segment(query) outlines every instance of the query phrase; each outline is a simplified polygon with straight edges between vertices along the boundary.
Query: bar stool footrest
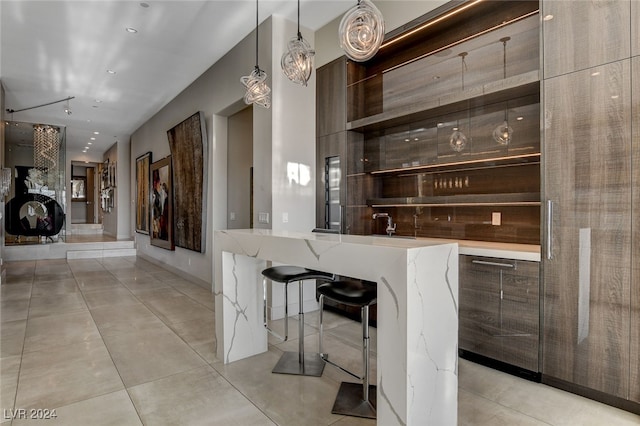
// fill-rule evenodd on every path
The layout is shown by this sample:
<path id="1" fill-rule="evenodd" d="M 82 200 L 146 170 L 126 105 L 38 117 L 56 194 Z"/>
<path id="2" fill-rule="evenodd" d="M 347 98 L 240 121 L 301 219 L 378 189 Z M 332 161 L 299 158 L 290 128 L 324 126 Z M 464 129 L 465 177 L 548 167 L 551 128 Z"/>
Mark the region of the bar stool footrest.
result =
<path id="1" fill-rule="evenodd" d="M 326 364 L 319 353 L 304 353 L 304 362 L 302 365 L 299 361 L 299 352 L 285 352 L 281 357 L 271 373 L 309 376 L 321 377 Z"/>
<path id="2" fill-rule="evenodd" d="M 332 409 L 332 414 L 337 414 L 365 418 L 376 419 L 376 385 L 369 385 L 369 401 L 363 401 L 363 385 L 360 383 L 354 383 L 342 382 Z"/>

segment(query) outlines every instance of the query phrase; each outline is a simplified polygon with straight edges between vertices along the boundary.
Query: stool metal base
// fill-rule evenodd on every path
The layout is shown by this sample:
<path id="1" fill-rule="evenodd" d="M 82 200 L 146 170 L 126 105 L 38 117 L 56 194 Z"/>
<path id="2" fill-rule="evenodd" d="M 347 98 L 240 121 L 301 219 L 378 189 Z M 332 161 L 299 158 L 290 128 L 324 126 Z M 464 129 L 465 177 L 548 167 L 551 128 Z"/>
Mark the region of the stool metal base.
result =
<path id="1" fill-rule="evenodd" d="M 376 419 L 376 385 L 369 385 L 369 401 L 363 401 L 363 385 L 360 383 L 354 383 L 342 382 L 332 409 L 332 414 L 337 414 L 374 419 Z"/>
<path id="2" fill-rule="evenodd" d="M 299 352 L 285 352 L 280 359 L 272 371 L 272 373 L 311 376 L 320 377 L 322 374 L 325 366 L 325 362 L 318 353 L 304 353 L 304 362 L 302 365 L 299 361 Z"/>

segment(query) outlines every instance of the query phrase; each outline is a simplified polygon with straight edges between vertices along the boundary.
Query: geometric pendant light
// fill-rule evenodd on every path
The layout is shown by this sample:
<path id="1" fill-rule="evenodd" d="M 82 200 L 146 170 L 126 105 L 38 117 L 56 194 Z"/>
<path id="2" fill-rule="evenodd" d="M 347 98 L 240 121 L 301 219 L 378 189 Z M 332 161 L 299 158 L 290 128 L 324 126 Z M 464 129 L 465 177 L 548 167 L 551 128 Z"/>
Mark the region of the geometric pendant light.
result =
<path id="1" fill-rule="evenodd" d="M 260 69 L 258 63 L 258 28 L 259 24 L 258 19 L 258 0 L 256 0 L 256 64 L 254 69 L 250 75 L 241 77 L 241 81 L 247 90 L 244 97 L 244 102 L 247 104 L 256 104 L 266 108 L 270 108 L 271 104 L 270 94 L 271 90 L 266 83 L 267 73 Z"/>
<path id="2" fill-rule="evenodd" d="M 345 53 L 347 57 L 357 62 L 363 62 L 369 60 L 376 54 L 382 43 L 384 36 L 384 20 L 382 15 L 375 5 L 368 0 L 358 0 L 358 4 L 348 11 L 343 17 L 339 26 L 339 36 L 340 46 Z"/>
<path id="3" fill-rule="evenodd" d="M 302 36 L 300 30 L 300 0 L 298 0 L 298 27 L 297 36 L 293 38 L 288 42 L 287 49 L 281 59 L 281 67 L 283 72 L 292 82 L 306 86 L 313 70 L 313 59 L 315 52 L 308 43 Z"/>

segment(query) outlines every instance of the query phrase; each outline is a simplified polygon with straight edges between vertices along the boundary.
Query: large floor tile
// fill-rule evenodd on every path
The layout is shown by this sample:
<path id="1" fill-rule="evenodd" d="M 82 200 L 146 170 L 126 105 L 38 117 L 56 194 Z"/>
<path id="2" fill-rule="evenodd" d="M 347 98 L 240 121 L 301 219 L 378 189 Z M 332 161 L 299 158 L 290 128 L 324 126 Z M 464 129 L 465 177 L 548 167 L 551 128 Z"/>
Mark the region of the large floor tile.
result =
<path id="1" fill-rule="evenodd" d="M 277 425 L 330 425 L 342 417 L 330 413 L 339 387 L 339 383 L 327 377 L 310 377 L 271 373 L 272 368 L 278 360 L 280 352 L 271 351 L 228 364 L 213 364 L 213 367 L 254 403 L 257 407 L 268 415 Z"/>
<path id="2" fill-rule="evenodd" d="M 14 408 L 14 403 L 17 389 L 19 373 L 20 369 L 21 355 L 5 357 L 0 358 L 0 412 L 4 413 L 8 410 Z M 0 423 L 3 419 L 2 417 L 0 417 Z"/>
<path id="3" fill-rule="evenodd" d="M 44 350 L 48 350 L 59 346 L 63 346 L 78 343 L 89 343 L 93 341 L 102 342 L 100 335 L 91 315 L 87 310 L 75 313 L 54 315 L 51 316 L 31 318 L 28 320 L 24 344 L 24 352 L 30 352 Z"/>
<path id="4" fill-rule="evenodd" d="M 214 310 L 215 305 L 212 291 L 204 288 L 192 283 L 185 280 L 169 281 L 168 285 L 179 291 L 192 299 L 212 310 Z"/>
<path id="5" fill-rule="evenodd" d="M 18 300 L 4 300 L 0 301 L 0 322 L 4 323 L 5 322 L 20 320 L 27 320 L 29 312 L 30 299 L 20 299 Z"/>
<path id="6" fill-rule="evenodd" d="M 186 296 L 182 295 L 178 296 L 172 296 L 161 298 L 155 298 L 151 300 L 145 300 L 144 302 L 149 308 L 153 312 L 162 320 L 169 324 L 173 324 L 180 323 L 192 320 L 203 319 L 208 319 L 214 317 L 214 312 L 198 303 Z"/>
<path id="7" fill-rule="evenodd" d="M 173 375 L 156 381 L 129 388 L 128 390 L 144 423 L 150 425 L 165 425 L 169 426 L 181 424 L 188 425 L 273 425 L 274 423 L 259 410 L 252 403 L 215 371 L 208 366 Z"/>
<path id="8" fill-rule="evenodd" d="M 146 274 L 145 275 L 136 277 L 137 278 L 118 277 L 121 283 L 125 286 L 130 290 L 135 293 L 139 291 L 147 291 L 147 290 L 160 288 L 169 287 L 167 283 L 158 280 L 150 275 Z"/>
<path id="9" fill-rule="evenodd" d="M 76 426 L 80 425 L 103 426 L 136 426 L 143 425 L 126 391 L 121 390 L 81 401 L 61 407 L 55 408 L 55 418 L 39 421 L 40 424 L 63 426 Z M 13 422 L 12 426 L 29 425 L 36 423 L 33 421 L 26 421 L 18 420 Z"/>
<path id="10" fill-rule="evenodd" d="M 17 355 L 21 355 L 23 348 L 27 323 L 27 320 L 17 320 L 13 321 L 2 322 L 0 333 L 0 358 Z"/>
<path id="11" fill-rule="evenodd" d="M 91 313 L 95 322 L 103 337 L 126 333 L 139 333 L 143 335 L 151 331 L 158 330 L 168 330 L 167 326 L 143 304 L 139 304 L 107 306 L 92 309 Z"/>
<path id="12" fill-rule="evenodd" d="M 40 317 L 72 312 L 85 311 L 88 309 L 81 293 L 67 293 L 69 294 L 52 295 L 32 297 L 29 309 L 29 318 Z"/>
<path id="13" fill-rule="evenodd" d="M 80 291 L 74 278 L 67 278 L 65 279 L 50 281 L 45 281 L 35 280 L 32 289 L 32 296 L 37 297 L 56 295 L 62 295 L 66 294 L 77 293 Z"/>
<path id="14" fill-rule="evenodd" d="M 110 274 L 106 273 L 102 273 L 94 277 L 76 277 L 76 281 L 79 288 L 83 293 L 94 291 L 102 291 L 110 289 L 119 288 L 125 288 L 121 282 L 117 278 Z"/>
<path id="15" fill-rule="evenodd" d="M 32 284 L 34 280 L 33 272 L 29 274 L 7 275 L 2 285 L 28 284 Z"/>
<path id="16" fill-rule="evenodd" d="M 19 300 L 29 299 L 31 296 L 32 284 L 15 284 L 11 285 L 0 285 L 0 300 L 4 301 Z"/>
<path id="17" fill-rule="evenodd" d="M 128 289 L 121 287 L 115 287 L 115 288 L 99 291 L 85 292 L 84 297 L 89 308 L 92 309 L 104 306 L 118 305 L 121 306 L 141 303 Z"/>
<path id="18" fill-rule="evenodd" d="M 129 387 L 159 379 L 176 373 L 185 371 L 205 365 L 205 361 L 172 331 L 159 329 L 147 332 L 143 336 L 139 333 L 126 333 L 109 336 L 104 336 L 105 343 L 126 386 Z"/>
<path id="19" fill-rule="evenodd" d="M 23 356 L 16 400 L 16 407 L 25 408 L 55 408 L 118 390 L 123 389 L 123 383 L 103 342 L 93 341 L 57 347 L 52 349 L 26 353 Z"/>

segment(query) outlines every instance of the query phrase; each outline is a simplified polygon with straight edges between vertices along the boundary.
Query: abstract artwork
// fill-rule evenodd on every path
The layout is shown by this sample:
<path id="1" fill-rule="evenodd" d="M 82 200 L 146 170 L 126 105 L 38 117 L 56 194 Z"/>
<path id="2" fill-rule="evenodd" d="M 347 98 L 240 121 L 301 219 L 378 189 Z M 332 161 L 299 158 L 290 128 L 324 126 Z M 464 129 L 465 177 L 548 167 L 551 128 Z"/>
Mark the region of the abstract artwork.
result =
<path id="1" fill-rule="evenodd" d="M 173 219 L 172 208 L 173 210 L 172 195 L 173 190 L 172 183 L 172 163 L 170 156 L 151 164 L 151 179 L 152 185 L 150 203 L 150 212 L 151 216 L 150 227 L 150 244 L 170 250 L 174 250 L 173 223 Z"/>
<path id="2" fill-rule="evenodd" d="M 197 112 L 168 131 L 168 139 L 173 161 L 173 191 L 175 226 L 175 245 L 180 247 L 199 252 L 204 252 L 205 240 L 205 228 L 207 168 L 205 162 L 207 155 L 206 131 L 203 112 Z"/>
<path id="3" fill-rule="evenodd" d="M 150 169 L 152 154 L 150 151 L 136 158 L 136 232 L 144 234 L 149 234 L 150 204 Z"/>

